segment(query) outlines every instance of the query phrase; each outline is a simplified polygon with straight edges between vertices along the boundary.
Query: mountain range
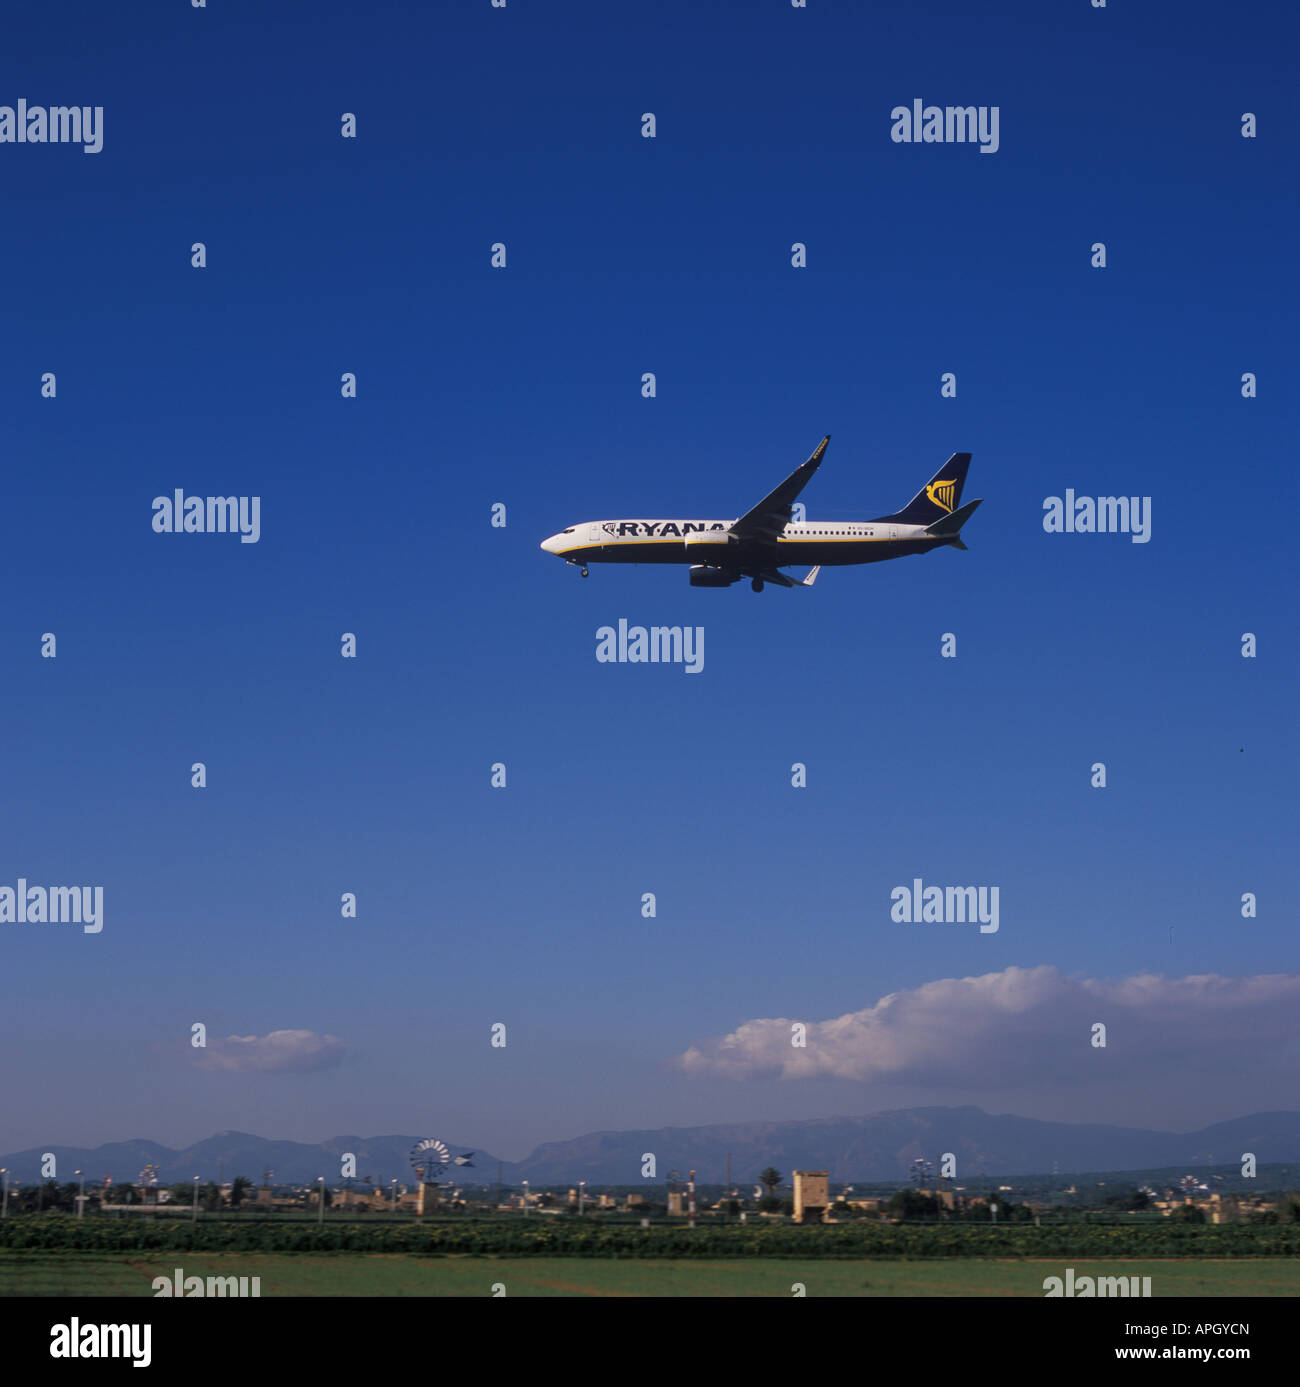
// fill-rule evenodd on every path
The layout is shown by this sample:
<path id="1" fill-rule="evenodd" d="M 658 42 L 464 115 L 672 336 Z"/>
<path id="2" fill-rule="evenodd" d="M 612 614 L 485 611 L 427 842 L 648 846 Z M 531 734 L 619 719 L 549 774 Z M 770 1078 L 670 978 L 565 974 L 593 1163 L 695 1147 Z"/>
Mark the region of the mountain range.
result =
<path id="1" fill-rule="evenodd" d="M 733 1181 L 752 1182 L 763 1168 L 828 1170 L 833 1181 L 906 1180 L 910 1161 L 953 1152 L 959 1178 L 1100 1171 L 1236 1163 L 1249 1151 L 1261 1163 L 1300 1161 L 1300 1112 L 1261 1113 L 1221 1122 L 1186 1134 L 1100 1124 L 1074 1124 L 987 1113 L 975 1106 L 887 1110 L 866 1116 L 595 1133 L 539 1145 L 523 1162 L 501 1162 L 501 1180 L 510 1186 L 527 1179 L 534 1187 L 577 1183 L 624 1185 L 640 1184 L 644 1153 L 654 1153 L 657 1184 L 672 1171 L 696 1170 L 699 1183 L 722 1183 L 729 1152 Z M 268 1168 L 275 1184 L 305 1184 L 322 1175 L 337 1183 L 343 1153 L 355 1153 L 357 1177 L 412 1183 L 410 1155 L 418 1136 L 340 1136 L 312 1145 L 227 1130 L 179 1151 L 148 1140 L 119 1141 L 92 1148 L 52 1146 L 0 1155 L 13 1183 L 35 1183 L 44 1152 L 54 1152 L 61 1182 L 79 1168 L 90 1181 L 135 1182 L 148 1164 L 157 1167 L 161 1184 L 246 1175 L 259 1184 Z M 472 1167 L 452 1167 L 447 1177 L 464 1184 L 494 1184 L 498 1160 L 487 1151 L 446 1142 L 452 1156 L 473 1150 Z"/>

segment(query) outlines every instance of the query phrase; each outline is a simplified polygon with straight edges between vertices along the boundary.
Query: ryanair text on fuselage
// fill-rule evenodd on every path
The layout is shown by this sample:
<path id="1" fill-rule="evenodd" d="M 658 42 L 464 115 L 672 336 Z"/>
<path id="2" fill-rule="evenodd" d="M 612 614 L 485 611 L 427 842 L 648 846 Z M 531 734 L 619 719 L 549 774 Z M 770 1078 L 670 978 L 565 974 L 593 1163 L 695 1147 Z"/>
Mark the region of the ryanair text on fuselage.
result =
<path id="1" fill-rule="evenodd" d="M 900 512 L 863 522 L 793 521 L 794 501 L 820 465 L 829 442 L 828 434 L 807 461 L 747 513 L 734 520 L 601 520 L 571 526 L 541 542 L 541 548 L 579 567 L 585 578 L 591 563 L 687 563 L 692 587 L 727 587 L 747 576 L 756 592 L 769 583 L 784 587 L 811 587 L 821 567 L 870 563 L 929 551 L 944 546 L 966 549 L 959 532 L 981 502 L 980 498 L 961 506 L 961 495 L 971 455 L 957 452 Z M 812 565 L 811 572 L 800 581 L 780 571 L 786 565 Z"/>

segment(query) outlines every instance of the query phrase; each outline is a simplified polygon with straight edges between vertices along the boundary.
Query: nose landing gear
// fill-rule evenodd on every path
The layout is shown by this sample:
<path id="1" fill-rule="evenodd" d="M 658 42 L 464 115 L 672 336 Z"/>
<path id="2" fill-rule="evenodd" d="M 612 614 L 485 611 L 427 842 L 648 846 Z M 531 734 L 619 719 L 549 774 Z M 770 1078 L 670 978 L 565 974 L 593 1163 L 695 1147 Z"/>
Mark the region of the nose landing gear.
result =
<path id="1" fill-rule="evenodd" d="M 581 577 L 585 578 L 589 576 L 589 571 L 586 565 L 581 567 L 580 572 Z"/>

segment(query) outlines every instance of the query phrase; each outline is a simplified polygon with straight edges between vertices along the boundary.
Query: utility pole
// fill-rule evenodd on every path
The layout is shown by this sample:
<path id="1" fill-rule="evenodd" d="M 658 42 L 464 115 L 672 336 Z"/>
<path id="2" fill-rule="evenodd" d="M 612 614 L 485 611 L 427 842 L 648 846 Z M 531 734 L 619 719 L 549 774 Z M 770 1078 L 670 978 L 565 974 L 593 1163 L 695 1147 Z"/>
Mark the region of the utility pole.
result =
<path id="1" fill-rule="evenodd" d="M 688 1190 L 689 1194 L 689 1227 L 694 1228 L 695 1226 L 696 1203 L 695 1198 L 695 1170 L 689 1172 Z"/>
<path id="2" fill-rule="evenodd" d="M 498 1167 L 496 1193 L 496 1203 L 499 1208 L 501 1202 L 502 1186 L 502 1161 L 498 1159 Z"/>
<path id="3" fill-rule="evenodd" d="M 323 1218 L 325 1202 L 324 1197 L 325 1190 L 324 1185 L 324 1177 L 318 1177 L 318 1193 L 319 1203 L 318 1226 L 323 1226 Z"/>
<path id="4" fill-rule="evenodd" d="M 196 1222 L 198 1209 L 199 1185 L 200 1178 L 197 1174 L 193 1179 L 194 1188 L 192 1210 L 192 1222 Z"/>
<path id="5" fill-rule="evenodd" d="M 728 1150 L 726 1157 L 726 1177 L 727 1195 L 729 1199 L 733 1193 L 731 1174 L 731 1154 Z"/>
<path id="6" fill-rule="evenodd" d="M 8 1168 L 0 1168 L 0 1173 L 3 1177 L 3 1202 L 0 1206 L 0 1217 L 7 1217 L 8 1177 Z"/>

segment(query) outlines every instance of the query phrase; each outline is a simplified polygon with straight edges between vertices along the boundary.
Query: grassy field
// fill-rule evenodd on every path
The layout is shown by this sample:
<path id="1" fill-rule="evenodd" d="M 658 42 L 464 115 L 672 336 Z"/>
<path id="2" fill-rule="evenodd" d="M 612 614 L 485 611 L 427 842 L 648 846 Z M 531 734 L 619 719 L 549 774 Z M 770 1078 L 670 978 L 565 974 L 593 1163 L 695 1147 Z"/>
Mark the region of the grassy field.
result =
<path id="1" fill-rule="evenodd" d="M 1041 1296 L 1044 1277 L 1065 1274 L 1062 1261 L 1028 1260 L 850 1261 L 763 1259 L 700 1261 L 553 1258 L 419 1257 L 354 1254 L 34 1253 L 0 1252 L 0 1296 L 153 1296 L 152 1279 L 182 1267 L 186 1275 L 261 1277 L 261 1296 L 490 1296 L 494 1284 L 504 1283 L 507 1296 L 791 1296 L 793 1283 L 803 1283 L 808 1296 Z M 1300 1260 L 1270 1258 L 1226 1260 L 1072 1260 L 1075 1275 L 1152 1276 L 1152 1296 L 1300 1296 Z"/>

